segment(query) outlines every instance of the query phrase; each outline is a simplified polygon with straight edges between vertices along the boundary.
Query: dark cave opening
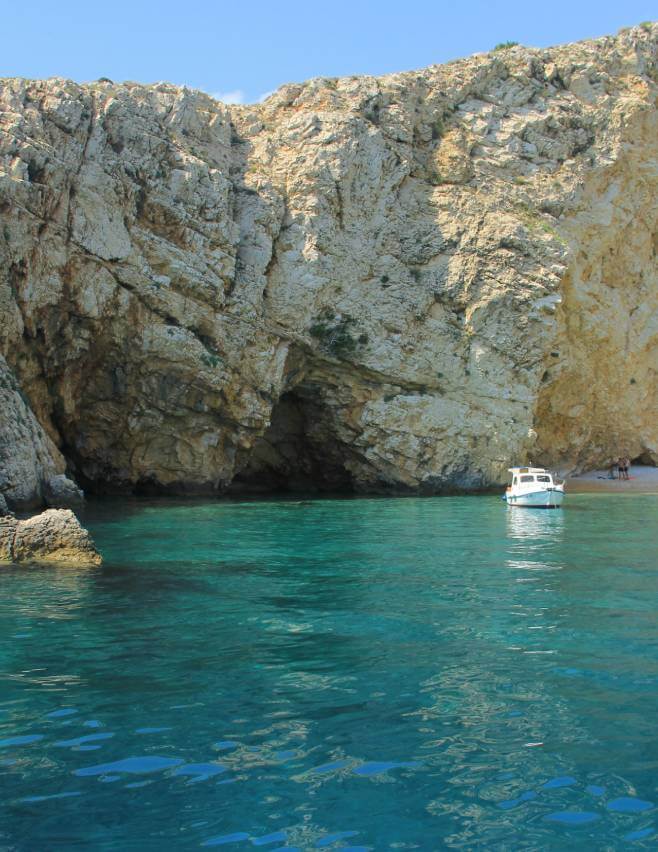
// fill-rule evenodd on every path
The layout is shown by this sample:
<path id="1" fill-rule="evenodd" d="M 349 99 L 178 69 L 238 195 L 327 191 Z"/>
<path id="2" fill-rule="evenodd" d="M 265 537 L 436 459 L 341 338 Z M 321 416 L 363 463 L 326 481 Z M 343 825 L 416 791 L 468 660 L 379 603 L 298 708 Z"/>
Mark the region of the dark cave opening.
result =
<path id="1" fill-rule="evenodd" d="M 349 448 L 337 438 L 333 413 L 313 387 L 303 387 L 283 394 L 273 408 L 270 425 L 265 433 L 248 452 L 228 491 L 296 492 L 311 492 L 354 493 L 353 478 L 346 464 L 350 453 Z"/>
<path id="2" fill-rule="evenodd" d="M 642 454 L 631 460 L 631 466 L 648 466 L 655 467 L 656 465 L 655 459 L 649 450 L 645 450 Z"/>

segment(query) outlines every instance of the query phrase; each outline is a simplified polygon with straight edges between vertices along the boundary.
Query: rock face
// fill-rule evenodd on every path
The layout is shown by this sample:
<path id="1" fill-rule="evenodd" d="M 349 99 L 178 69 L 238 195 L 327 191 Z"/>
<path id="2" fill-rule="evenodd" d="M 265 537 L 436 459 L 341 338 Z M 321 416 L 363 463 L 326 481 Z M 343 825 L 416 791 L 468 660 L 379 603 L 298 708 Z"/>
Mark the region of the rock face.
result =
<path id="1" fill-rule="evenodd" d="M 0 516 L 8 511 L 8 503 L 21 509 L 32 509 L 45 503 L 52 508 L 80 508 L 84 502 L 84 495 L 81 489 L 61 472 L 65 467 L 65 459 L 38 422 L 4 358 L 0 354 Z"/>
<path id="2" fill-rule="evenodd" d="M 9 515 L 14 515 L 9 508 L 4 495 L 0 494 L 0 518 Z"/>
<path id="3" fill-rule="evenodd" d="M 212 490 L 318 485 L 364 490 L 471 488 L 502 481 L 509 463 L 530 460 L 576 470 L 596 465 L 618 452 L 658 462 L 658 297 L 656 253 L 658 242 L 658 25 L 644 25 L 610 38 L 542 50 L 518 47 L 385 78 L 318 79 L 284 87 L 259 106 L 228 107 L 199 92 L 167 85 L 5 80 L 0 88 L 0 348 L 15 379 L 11 425 L 10 441 L 23 447 L 18 470 L 9 451 L 2 455 L 3 492 L 43 496 L 43 484 L 69 466 L 81 483 L 97 489 Z"/>
<path id="4" fill-rule="evenodd" d="M 26 520 L 19 521 L 11 517 L 0 518 L 0 561 L 9 562 L 64 563 L 78 565 L 100 565 L 102 560 L 87 531 L 82 528 L 72 511 L 51 509 Z"/>
<path id="5" fill-rule="evenodd" d="M 60 474 L 49 478 L 44 484 L 43 489 L 43 495 L 46 505 L 51 508 L 81 508 L 84 504 L 84 495 L 82 491 L 74 482 L 64 475 Z"/>
<path id="6" fill-rule="evenodd" d="M 64 471 L 65 463 L 63 457 L 40 425 L 26 400 L 4 358 L 0 354 L 0 492 L 9 503 L 24 508 L 32 508 L 42 504 L 44 479 Z"/>

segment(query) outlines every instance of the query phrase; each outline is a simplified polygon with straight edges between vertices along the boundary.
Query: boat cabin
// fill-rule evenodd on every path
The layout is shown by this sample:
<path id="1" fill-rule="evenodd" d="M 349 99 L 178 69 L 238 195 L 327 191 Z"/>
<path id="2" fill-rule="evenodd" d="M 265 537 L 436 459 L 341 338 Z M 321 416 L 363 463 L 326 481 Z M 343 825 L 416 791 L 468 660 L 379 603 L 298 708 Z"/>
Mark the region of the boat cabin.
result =
<path id="1" fill-rule="evenodd" d="M 554 485 L 553 475 L 545 469 L 541 468 L 523 467 L 516 467 L 508 469 L 512 475 L 512 488 L 517 488 L 521 490 L 530 487 L 536 487 L 538 482 L 540 488 L 545 488 Z"/>

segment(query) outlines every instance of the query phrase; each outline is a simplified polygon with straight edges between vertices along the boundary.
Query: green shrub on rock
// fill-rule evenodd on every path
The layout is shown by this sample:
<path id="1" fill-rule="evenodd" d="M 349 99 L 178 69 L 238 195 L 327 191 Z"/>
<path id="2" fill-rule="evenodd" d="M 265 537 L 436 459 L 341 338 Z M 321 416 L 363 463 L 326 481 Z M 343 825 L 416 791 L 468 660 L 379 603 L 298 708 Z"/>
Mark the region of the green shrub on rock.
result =
<path id="1" fill-rule="evenodd" d="M 360 334 L 356 340 L 349 331 L 354 330 L 355 320 L 348 314 L 336 314 L 326 307 L 319 314 L 309 329 L 310 335 L 318 340 L 321 347 L 327 352 L 337 358 L 345 358 L 353 354 L 360 345 L 365 345 L 368 341 L 368 336 L 364 333 Z"/>

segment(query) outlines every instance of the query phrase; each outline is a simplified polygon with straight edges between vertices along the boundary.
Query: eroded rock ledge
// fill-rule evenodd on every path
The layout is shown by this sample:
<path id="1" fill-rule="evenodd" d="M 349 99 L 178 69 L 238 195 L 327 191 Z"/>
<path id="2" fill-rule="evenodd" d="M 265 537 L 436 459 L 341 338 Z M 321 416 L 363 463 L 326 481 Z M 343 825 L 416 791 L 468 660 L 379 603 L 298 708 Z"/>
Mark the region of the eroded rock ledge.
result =
<path id="1" fill-rule="evenodd" d="M 283 87 L 259 106 L 228 107 L 199 92 L 164 84 L 6 80 L 0 84 L 0 324 L 0 391 L 12 406 L 1 438 L 22 452 L 0 454 L 0 488 L 11 502 L 37 505 L 46 499 L 47 482 L 69 470 L 86 489 L 190 491 L 317 484 L 361 490 L 475 488 L 503 480 L 509 463 L 530 460 L 573 470 L 596 466 L 618 451 L 654 464 L 658 461 L 658 296 L 656 254 L 658 223 L 657 25 L 644 25 L 609 38 L 541 50 L 519 47 L 384 78 L 319 79 Z"/>
<path id="2" fill-rule="evenodd" d="M 8 515 L 0 518 L 0 562 L 17 563 L 52 563 L 85 566 L 101 565 L 102 559 L 95 547 L 88 532 L 82 527 L 72 511 L 51 509 L 26 520 L 20 520 Z"/>

